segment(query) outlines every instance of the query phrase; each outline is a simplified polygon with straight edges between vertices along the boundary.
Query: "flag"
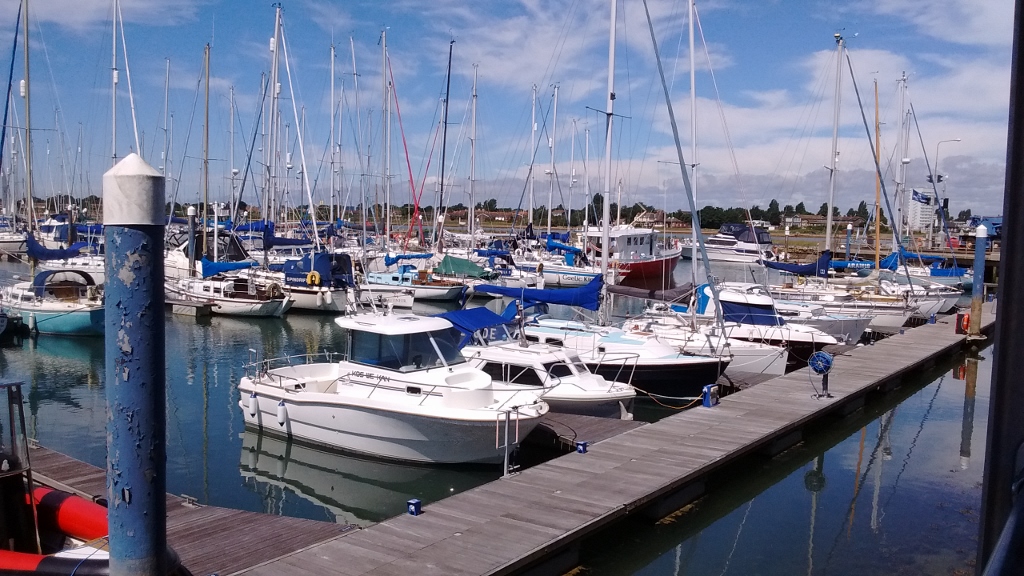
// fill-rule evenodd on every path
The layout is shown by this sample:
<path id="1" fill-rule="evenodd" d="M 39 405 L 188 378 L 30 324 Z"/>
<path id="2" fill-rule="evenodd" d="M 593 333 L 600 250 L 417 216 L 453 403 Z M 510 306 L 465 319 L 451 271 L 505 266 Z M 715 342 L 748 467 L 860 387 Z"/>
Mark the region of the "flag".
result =
<path id="1" fill-rule="evenodd" d="M 931 204 L 931 197 L 924 193 L 917 191 L 915 188 L 912 192 L 912 200 L 920 203 L 927 204 Z"/>

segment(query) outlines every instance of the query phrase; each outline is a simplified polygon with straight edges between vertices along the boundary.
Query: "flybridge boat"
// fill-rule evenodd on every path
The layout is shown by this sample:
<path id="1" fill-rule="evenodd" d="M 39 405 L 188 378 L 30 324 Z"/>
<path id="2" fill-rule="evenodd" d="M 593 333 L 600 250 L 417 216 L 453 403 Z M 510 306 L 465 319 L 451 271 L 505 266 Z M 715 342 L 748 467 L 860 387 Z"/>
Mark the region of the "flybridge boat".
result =
<path id="1" fill-rule="evenodd" d="M 672 247 L 659 247 L 656 240 L 657 233 L 654 229 L 636 228 L 631 225 L 616 225 L 608 230 L 611 247 L 609 254 L 609 261 L 629 283 L 640 282 L 655 284 L 670 278 L 682 253 L 678 243 Z M 603 232 L 602 227 L 588 228 L 584 234 L 589 246 L 599 253 L 602 249 L 601 244 Z"/>
<path id="2" fill-rule="evenodd" d="M 6 313 L 20 315 L 24 323 L 29 329 L 44 334 L 95 336 L 103 336 L 105 314 L 101 288 L 88 273 L 74 270 L 46 271 L 38 273 L 31 282 L 21 282 L 5 288 L 0 296 Z"/>
<path id="3" fill-rule="evenodd" d="M 403 314 L 362 314 L 334 319 L 349 335 L 344 354 L 305 355 L 273 360 L 252 359 L 239 386 L 245 423 L 271 433 L 291 436 L 342 450 L 390 459 L 427 463 L 498 463 L 504 458 L 506 445 L 514 444 L 533 429 L 548 409 L 537 391 L 496 386 L 491 377 L 467 363 L 457 348 L 459 334 L 446 319 Z"/>
<path id="4" fill-rule="evenodd" d="M 571 413 L 605 417 L 632 419 L 632 408 L 636 392 L 629 384 L 608 380 L 591 372 L 575 353 L 552 345 L 528 342 L 521 338 L 517 341 L 507 325 L 511 321 L 485 308 L 474 308 L 443 313 L 439 316 L 451 321 L 462 334 L 462 353 L 472 365 L 481 369 L 503 386 L 540 391 L 553 412 Z"/>
<path id="5" fill-rule="evenodd" d="M 753 263 L 763 260 L 772 261 L 776 259 L 770 234 L 765 228 L 753 227 L 748 224 L 728 223 L 722 225 L 717 233 L 705 239 L 705 247 L 709 261 Z M 683 241 L 683 248 L 682 258 L 687 259 L 691 258 L 693 242 L 692 238 Z"/>

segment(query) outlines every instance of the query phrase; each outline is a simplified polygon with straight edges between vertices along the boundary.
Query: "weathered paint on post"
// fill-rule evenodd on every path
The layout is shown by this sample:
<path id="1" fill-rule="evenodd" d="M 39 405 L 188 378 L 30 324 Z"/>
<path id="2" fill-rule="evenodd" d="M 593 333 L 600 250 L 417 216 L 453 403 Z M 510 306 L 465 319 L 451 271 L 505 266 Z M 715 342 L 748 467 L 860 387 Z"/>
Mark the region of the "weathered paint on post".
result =
<path id="1" fill-rule="evenodd" d="M 985 225 L 980 225 L 976 228 L 975 239 L 975 252 L 974 256 L 972 296 L 968 338 L 981 338 L 980 328 L 981 324 L 982 306 L 984 298 L 985 256 L 988 234 Z"/>
<path id="2" fill-rule="evenodd" d="M 105 380 L 108 410 L 107 435 L 107 490 L 110 537 L 110 574 L 114 576 L 167 574 L 166 506 L 164 274 L 163 240 L 164 234 L 164 177 L 133 152 L 103 175 L 106 269 L 105 306 Z"/>

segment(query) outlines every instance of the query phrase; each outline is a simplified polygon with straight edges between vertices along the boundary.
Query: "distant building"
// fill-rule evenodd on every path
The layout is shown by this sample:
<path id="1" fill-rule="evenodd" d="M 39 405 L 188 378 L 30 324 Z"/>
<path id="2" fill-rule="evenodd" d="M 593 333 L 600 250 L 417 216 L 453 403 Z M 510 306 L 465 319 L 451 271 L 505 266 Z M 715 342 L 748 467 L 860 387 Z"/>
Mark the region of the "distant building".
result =
<path id="1" fill-rule="evenodd" d="M 921 231 L 926 230 L 934 222 L 936 205 L 934 198 L 933 192 L 927 190 L 921 191 L 914 189 L 907 197 L 906 216 L 907 226 L 910 231 Z M 927 200 L 923 203 L 921 200 Z"/>

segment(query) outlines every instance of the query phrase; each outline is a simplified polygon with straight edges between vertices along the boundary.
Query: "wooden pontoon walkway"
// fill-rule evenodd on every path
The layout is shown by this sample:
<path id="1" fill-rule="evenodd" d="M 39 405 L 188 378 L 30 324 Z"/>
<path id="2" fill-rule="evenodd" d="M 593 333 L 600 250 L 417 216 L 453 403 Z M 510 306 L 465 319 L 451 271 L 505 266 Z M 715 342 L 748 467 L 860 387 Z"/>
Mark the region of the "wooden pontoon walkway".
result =
<path id="1" fill-rule="evenodd" d="M 351 533 L 355 527 L 344 525 L 198 505 L 180 497 L 167 495 L 167 519 L 168 543 L 179 555 L 184 565 L 196 576 L 235 573 L 289 555 L 294 552 Z M 43 447 L 33 446 L 29 454 L 35 482 L 75 493 L 90 499 L 106 494 L 104 470 Z"/>
<path id="2" fill-rule="evenodd" d="M 810 382 L 821 383 L 803 369 L 725 397 L 717 408 L 695 408 L 594 444 L 586 455 L 573 453 L 427 506 L 420 516 L 402 515 L 348 535 L 299 550 L 292 555 L 238 573 L 249 575 L 333 574 L 386 576 L 511 574 L 534 568 L 543 562 L 546 574 L 574 567 L 580 539 L 630 514 L 645 513 L 661 517 L 701 495 L 708 475 L 745 456 L 762 453 L 775 454 L 800 440 L 803 427 L 826 416 L 851 412 L 861 405 L 869 393 L 897 386 L 904 375 L 910 375 L 963 348 L 964 337 L 954 334 L 953 319 L 944 319 L 836 357 L 830 381 L 831 399 L 815 399 Z M 994 304 L 986 304 L 982 330 L 990 333 L 994 322 Z M 220 567 L 221 576 L 231 571 Z"/>

